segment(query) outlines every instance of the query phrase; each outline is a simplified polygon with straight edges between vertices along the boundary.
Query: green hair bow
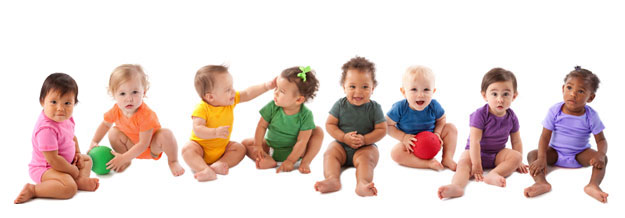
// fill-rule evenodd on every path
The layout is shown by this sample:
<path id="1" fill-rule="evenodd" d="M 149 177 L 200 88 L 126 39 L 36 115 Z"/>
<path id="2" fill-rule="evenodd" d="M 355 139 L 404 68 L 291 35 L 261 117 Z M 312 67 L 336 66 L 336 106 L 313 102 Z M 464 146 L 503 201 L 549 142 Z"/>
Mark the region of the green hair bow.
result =
<path id="1" fill-rule="evenodd" d="M 301 78 L 303 82 L 306 82 L 306 73 L 311 71 L 311 70 L 310 66 L 302 67 L 300 65 L 299 69 L 303 72 L 297 74 L 297 77 Z"/>

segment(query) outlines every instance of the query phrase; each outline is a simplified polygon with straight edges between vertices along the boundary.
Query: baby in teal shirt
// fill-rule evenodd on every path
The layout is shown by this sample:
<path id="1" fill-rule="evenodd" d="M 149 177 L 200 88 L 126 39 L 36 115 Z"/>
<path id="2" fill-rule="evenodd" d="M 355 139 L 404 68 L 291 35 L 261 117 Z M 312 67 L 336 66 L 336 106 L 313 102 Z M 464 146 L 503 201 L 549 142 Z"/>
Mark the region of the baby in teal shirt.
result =
<path id="1" fill-rule="evenodd" d="M 277 167 L 278 162 L 282 162 L 275 172 L 288 172 L 293 170 L 295 163 L 301 160 L 298 170 L 305 174 L 310 173 L 310 164 L 320 149 L 323 139 L 323 132 L 320 127 L 315 126 L 312 112 L 303 104 L 309 100 L 315 97 L 319 83 L 310 67 L 293 67 L 284 70 L 277 79 L 277 86 L 274 92 L 274 100 L 270 102 L 260 110 L 261 118 L 256 129 L 255 137 L 244 140 L 242 144 L 247 148 L 247 156 L 254 160 L 258 169 L 265 169 Z"/>

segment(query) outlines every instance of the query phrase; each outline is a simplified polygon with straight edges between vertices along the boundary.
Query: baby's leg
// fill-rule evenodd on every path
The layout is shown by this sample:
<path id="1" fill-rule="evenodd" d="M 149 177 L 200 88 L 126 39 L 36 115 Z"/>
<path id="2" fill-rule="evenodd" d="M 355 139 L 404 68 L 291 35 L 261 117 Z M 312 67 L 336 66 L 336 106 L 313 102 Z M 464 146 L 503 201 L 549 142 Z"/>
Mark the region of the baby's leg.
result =
<path id="1" fill-rule="evenodd" d="M 444 169 L 443 165 L 435 159 L 425 160 L 421 159 L 417 157 L 407 150 L 406 150 L 404 145 L 400 142 L 394 146 L 391 152 L 391 156 L 394 161 L 403 166 L 425 169 L 429 168 L 438 171 Z"/>
<path id="2" fill-rule="evenodd" d="M 462 196 L 464 194 L 464 190 L 470 178 L 471 174 L 472 163 L 469 154 L 469 150 L 465 150 L 461 156 L 457 166 L 456 172 L 452 179 L 452 183 L 445 186 L 441 186 L 438 190 L 438 195 L 440 199 L 447 198 L 453 198 Z"/>
<path id="3" fill-rule="evenodd" d="M 522 155 L 518 151 L 506 148 L 504 148 L 496 155 L 495 162 L 496 167 L 487 174 L 484 178 L 484 182 L 491 185 L 502 187 L 506 187 L 506 181 L 505 177 L 510 175 L 518 168 L 521 163 L 522 159 Z"/>
<path id="4" fill-rule="evenodd" d="M 194 174 L 194 178 L 201 182 L 204 181 L 210 181 L 217 179 L 216 174 L 205 162 L 203 158 L 204 154 L 204 151 L 201 145 L 193 141 L 189 141 L 182 149 L 182 156 L 184 160 L 189 166 Z"/>
<path id="5" fill-rule="evenodd" d="M 589 195 L 594 198 L 603 203 L 607 203 L 608 193 L 602 191 L 599 186 L 603 179 L 605 174 L 607 163 L 607 156 L 605 156 L 605 159 L 602 164 L 598 164 L 604 166 L 600 168 L 594 166 L 595 162 L 602 161 L 597 157 L 603 156 L 598 152 L 594 150 L 589 148 L 578 154 L 576 158 L 581 165 L 586 166 L 592 166 L 592 173 L 591 178 L 589 184 L 585 186 L 584 191 Z"/>
<path id="6" fill-rule="evenodd" d="M 42 198 L 67 199 L 71 198 L 76 194 L 77 190 L 77 185 L 72 177 L 68 174 L 57 171 L 53 169 L 49 169 L 43 174 L 41 179 L 41 183 L 35 185 L 31 184 L 26 184 L 21 192 L 14 202 L 16 204 L 23 203 L 33 198 L 41 197 Z"/>
<path id="7" fill-rule="evenodd" d="M 97 190 L 99 186 L 99 179 L 97 178 L 90 178 L 90 173 L 92 166 L 92 160 L 89 155 L 81 154 L 80 153 L 81 157 L 82 165 L 83 167 L 79 169 L 79 174 L 78 178 L 76 178 L 75 182 L 76 182 L 78 190 L 93 191 Z"/>
<path id="8" fill-rule="evenodd" d="M 333 192 L 337 191 L 341 188 L 340 179 L 341 166 L 346 163 L 346 153 L 344 149 L 340 144 L 333 140 L 330 144 L 324 155 L 324 174 L 325 180 L 316 182 L 314 186 L 315 190 L 324 193 Z"/>
<path id="9" fill-rule="evenodd" d="M 115 152 L 122 154 L 128 151 L 134 144 L 127 136 L 116 127 L 114 126 L 109 130 L 108 135 L 111 146 Z M 119 171 L 116 172 L 122 172 L 130 165 L 130 161 L 127 165 L 121 167 Z"/>
<path id="10" fill-rule="evenodd" d="M 241 143 L 230 141 L 226 148 L 224 153 L 221 158 L 214 163 L 209 166 L 218 174 L 227 175 L 230 167 L 234 167 L 242 160 L 246 153 L 246 149 Z"/>
<path id="11" fill-rule="evenodd" d="M 258 169 L 265 169 L 274 168 L 278 165 L 277 164 L 271 157 L 265 158 L 259 158 L 258 151 L 257 147 L 254 144 L 254 140 L 253 138 L 249 138 L 242 141 L 242 143 L 246 149 L 246 155 L 255 162 L 257 170 Z M 269 148 L 267 144 L 266 140 L 263 139 L 262 148 L 264 152 L 268 154 L 269 152 Z"/>
<path id="12" fill-rule="evenodd" d="M 456 170 L 457 164 L 453 159 L 454 154 L 456 149 L 457 139 L 457 129 L 454 125 L 450 123 L 446 123 L 442 130 L 441 137 L 443 141 L 443 147 L 442 162 L 441 160 L 442 165 L 454 171 Z"/>
<path id="13" fill-rule="evenodd" d="M 179 163 L 177 159 L 177 154 L 178 148 L 176 140 L 171 130 L 163 128 L 160 128 L 153 136 L 152 141 L 150 145 L 150 149 L 153 154 L 159 154 L 164 151 L 168 158 L 168 163 L 171 173 L 175 176 L 179 176 L 184 174 L 184 170 Z"/>
<path id="14" fill-rule="evenodd" d="M 304 174 L 306 174 L 310 173 L 310 164 L 321 148 L 321 147 L 323 140 L 324 135 L 323 134 L 323 130 L 319 127 L 318 126 L 314 129 L 313 129 L 312 133 L 307 145 L 306 150 L 303 156 L 302 160 L 300 164 L 299 171 Z"/>
<path id="15" fill-rule="evenodd" d="M 530 174 L 535 182 L 533 185 L 523 190 L 526 197 L 534 197 L 545 193 L 551 191 L 551 185 L 547 182 L 546 177 L 546 168 L 545 171 L 539 171 L 535 176 Z M 547 151 L 546 160 L 548 166 L 552 166 L 558 160 L 558 155 L 554 148 L 548 147 Z M 538 150 L 534 150 L 529 152 L 527 158 L 530 164 L 537 160 L 538 156 Z"/>
<path id="16" fill-rule="evenodd" d="M 356 174 L 357 182 L 356 193 L 360 196 L 376 196 L 378 191 L 375 187 L 373 181 L 374 169 L 377 164 L 379 157 L 379 153 L 377 147 L 371 145 L 367 145 L 369 146 L 362 147 L 355 152 L 353 159 L 354 165 L 356 169 Z"/>

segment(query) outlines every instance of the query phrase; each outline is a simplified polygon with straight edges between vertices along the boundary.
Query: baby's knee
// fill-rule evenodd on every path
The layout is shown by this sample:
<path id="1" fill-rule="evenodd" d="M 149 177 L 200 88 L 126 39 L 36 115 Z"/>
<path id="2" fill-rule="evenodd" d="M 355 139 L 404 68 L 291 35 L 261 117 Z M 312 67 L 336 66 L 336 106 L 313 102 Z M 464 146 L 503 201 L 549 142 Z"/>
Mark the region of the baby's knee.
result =
<path id="1" fill-rule="evenodd" d="M 446 123 L 444 128 L 444 132 L 445 131 L 449 134 L 456 134 L 457 136 L 457 129 L 455 125 L 451 123 Z"/>
<path id="2" fill-rule="evenodd" d="M 519 152 L 515 150 L 512 150 L 509 155 L 509 159 L 513 162 L 519 164 L 522 162 L 522 154 Z"/>
<path id="3" fill-rule="evenodd" d="M 539 151 L 535 150 L 530 151 L 527 155 L 527 159 L 529 163 L 530 162 L 534 161 L 537 157 L 537 152 Z"/>
<path id="4" fill-rule="evenodd" d="M 63 185 L 62 187 L 58 189 L 59 194 L 58 197 L 62 199 L 68 199 L 73 197 L 77 192 L 78 188 L 76 182 L 72 179 L 68 179 L 70 180 L 63 181 Z"/>
<path id="5" fill-rule="evenodd" d="M 188 142 L 182 149 L 182 154 L 183 156 L 195 154 L 198 154 L 202 152 L 201 148 L 197 148 L 200 147 L 192 142 Z"/>

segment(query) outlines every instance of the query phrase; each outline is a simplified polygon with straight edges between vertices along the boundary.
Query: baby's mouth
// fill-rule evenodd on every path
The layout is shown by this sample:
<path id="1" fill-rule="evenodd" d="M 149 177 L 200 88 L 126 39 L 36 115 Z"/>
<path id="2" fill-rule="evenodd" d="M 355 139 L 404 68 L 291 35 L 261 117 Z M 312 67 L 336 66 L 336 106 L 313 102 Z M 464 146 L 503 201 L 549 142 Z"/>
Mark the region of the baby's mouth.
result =
<path id="1" fill-rule="evenodd" d="M 417 105 L 422 106 L 423 105 L 425 101 L 416 101 Z"/>
<path id="2" fill-rule="evenodd" d="M 131 103 L 130 105 L 126 105 L 125 108 L 127 109 L 131 109 L 133 106 Z"/>

